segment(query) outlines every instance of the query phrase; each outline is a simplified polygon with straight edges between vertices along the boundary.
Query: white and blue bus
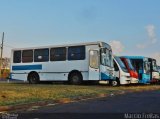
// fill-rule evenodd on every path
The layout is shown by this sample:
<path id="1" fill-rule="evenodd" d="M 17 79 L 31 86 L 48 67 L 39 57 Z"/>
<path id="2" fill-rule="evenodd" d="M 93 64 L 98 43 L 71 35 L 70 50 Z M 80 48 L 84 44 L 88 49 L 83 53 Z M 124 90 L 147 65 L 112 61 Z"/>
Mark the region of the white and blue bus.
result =
<path id="1" fill-rule="evenodd" d="M 16 79 L 20 80 L 27 81 L 32 84 L 35 84 L 40 82 L 41 81 L 67 81 L 72 84 L 80 84 L 84 81 L 98 81 L 102 83 L 106 83 L 113 82 L 113 86 L 115 81 L 113 63 L 112 51 L 111 46 L 106 43 L 102 42 L 90 42 L 88 43 L 70 44 L 66 45 L 48 46 L 44 47 L 40 47 L 22 48 L 13 49 L 11 55 L 11 79 Z"/>

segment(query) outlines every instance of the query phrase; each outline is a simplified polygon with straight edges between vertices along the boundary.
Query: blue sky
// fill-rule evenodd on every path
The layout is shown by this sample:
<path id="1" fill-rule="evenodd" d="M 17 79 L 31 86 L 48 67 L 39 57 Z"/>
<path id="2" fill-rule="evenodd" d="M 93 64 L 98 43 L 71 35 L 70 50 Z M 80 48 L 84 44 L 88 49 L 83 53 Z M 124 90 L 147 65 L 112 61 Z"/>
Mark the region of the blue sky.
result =
<path id="1" fill-rule="evenodd" d="M 113 47 L 114 54 L 121 55 L 140 55 L 152 57 L 156 57 L 160 65 L 160 52 L 159 48 L 160 44 L 160 0 L 0 0 L 0 37 L 4 31 L 5 32 L 4 53 L 3 57 L 10 57 L 10 52 L 11 48 L 26 47 L 37 46 L 56 45 L 68 43 L 74 43 L 96 41 L 103 41 L 108 43 L 112 45 Z"/>

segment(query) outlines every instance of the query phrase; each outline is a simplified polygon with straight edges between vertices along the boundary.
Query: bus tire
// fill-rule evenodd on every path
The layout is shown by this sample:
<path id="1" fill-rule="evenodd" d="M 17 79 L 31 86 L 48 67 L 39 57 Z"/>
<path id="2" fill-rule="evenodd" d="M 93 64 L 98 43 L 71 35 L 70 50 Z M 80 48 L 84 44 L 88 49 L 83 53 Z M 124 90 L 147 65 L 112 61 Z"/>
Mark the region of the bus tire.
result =
<path id="1" fill-rule="evenodd" d="M 38 84 L 39 82 L 39 77 L 38 73 L 34 72 L 33 72 L 29 74 L 28 77 L 29 84 Z"/>
<path id="2" fill-rule="evenodd" d="M 77 72 L 72 72 L 69 76 L 69 82 L 70 84 L 77 85 L 81 84 L 83 80 L 82 77 L 81 73 Z"/>

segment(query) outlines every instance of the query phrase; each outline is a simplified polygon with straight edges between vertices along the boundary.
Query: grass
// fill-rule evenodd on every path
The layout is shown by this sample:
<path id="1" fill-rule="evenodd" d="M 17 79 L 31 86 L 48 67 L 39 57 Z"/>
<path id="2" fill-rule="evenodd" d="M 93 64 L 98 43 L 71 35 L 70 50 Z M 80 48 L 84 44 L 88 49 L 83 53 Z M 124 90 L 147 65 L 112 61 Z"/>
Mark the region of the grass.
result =
<path id="1" fill-rule="evenodd" d="M 0 106 L 16 105 L 36 102 L 41 101 L 45 101 L 66 99 L 74 99 L 82 97 L 95 97 L 98 95 L 99 95 L 124 92 L 132 91 L 134 92 L 135 91 L 154 90 L 160 90 L 160 85 L 155 85 L 135 86 L 125 86 L 115 87 L 96 85 L 83 85 L 79 86 L 71 85 L 65 85 L 43 84 L 34 85 L 24 84 L 20 84 L 4 83 L 0 83 Z"/>

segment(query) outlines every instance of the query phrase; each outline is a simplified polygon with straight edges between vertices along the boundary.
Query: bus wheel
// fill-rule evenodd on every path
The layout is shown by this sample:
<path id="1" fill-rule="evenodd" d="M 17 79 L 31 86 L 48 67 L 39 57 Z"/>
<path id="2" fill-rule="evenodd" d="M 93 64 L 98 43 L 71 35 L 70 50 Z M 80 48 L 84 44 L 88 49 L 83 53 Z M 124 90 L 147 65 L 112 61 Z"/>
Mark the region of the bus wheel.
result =
<path id="1" fill-rule="evenodd" d="M 74 72 L 70 74 L 69 79 L 69 83 L 71 84 L 78 85 L 82 83 L 82 75 L 78 72 Z"/>
<path id="2" fill-rule="evenodd" d="M 30 84 L 35 84 L 39 83 L 39 75 L 36 73 L 31 73 L 30 75 L 29 73 L 28 80 Z"/>

